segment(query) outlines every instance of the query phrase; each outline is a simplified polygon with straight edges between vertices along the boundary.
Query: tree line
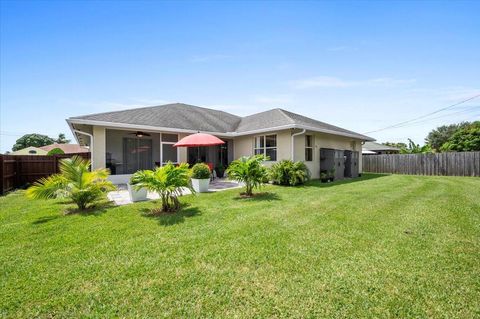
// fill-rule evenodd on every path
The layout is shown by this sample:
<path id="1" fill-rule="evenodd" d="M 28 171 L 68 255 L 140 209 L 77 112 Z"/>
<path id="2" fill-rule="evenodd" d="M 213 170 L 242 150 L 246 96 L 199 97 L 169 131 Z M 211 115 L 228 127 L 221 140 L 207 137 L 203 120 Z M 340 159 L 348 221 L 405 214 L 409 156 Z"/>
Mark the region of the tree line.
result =
<path id="1" fill-rule="evenodd" d="M 421 146 L 410 139 L 408 139 L 408 143 L 397 143 L 387 142 L 382 144 L 394 147 L 399 148 L 401 153 L 405 154 L 412 153 L 450 152 L 453 151 L 459 152 L 472 151 L 480 151 L 480 121 L 475 121 L 473 122 L 464 122 L 453 124 L 440 126 L 430 131 L 425 140 L 425 144 Z"/>
<path id="2" fill-rule="evenodd" d="M 71 142 L 66 138 L 64 133 L 60 133 L 57 138 L 52 138 L 46 135 L 34 133 L 31 134 L 24 135 L 15 141 L 17 142 L 12 146 L 12 151 L 17 151 L 29 147 L 40 147 L 53 144 L 55 143 L 60 144 L 67 144 Z"/>

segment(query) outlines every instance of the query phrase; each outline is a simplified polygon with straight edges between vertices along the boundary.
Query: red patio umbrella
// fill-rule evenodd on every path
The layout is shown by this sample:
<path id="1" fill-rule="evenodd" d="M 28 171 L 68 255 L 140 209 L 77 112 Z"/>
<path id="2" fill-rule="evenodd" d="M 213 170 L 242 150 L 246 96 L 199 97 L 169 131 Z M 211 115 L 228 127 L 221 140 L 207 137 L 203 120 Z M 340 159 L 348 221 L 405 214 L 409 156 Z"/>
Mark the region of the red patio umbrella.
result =
<path id="1" fill-rule="evenodd" d="M 197 133 L 195 134 L 189 135 L 183 138 L 175 144 L 174 143 L 174 147 L 191 147 L 210 146 L 224 144 L 225 142 L 218 138 L 210 134 L 202 133 Z"/>
<path id="2" fill-rule="evenodd" d="M 225 142 L 213 135 L 204 133 L 194 133 L 196 134 L 189 135 L 183 138 L 172 146 L 177 147 L 197 147 L 197 161 L 200 157 L 199 147 L 204 146 L 211 146 L 225 144 Z"/>

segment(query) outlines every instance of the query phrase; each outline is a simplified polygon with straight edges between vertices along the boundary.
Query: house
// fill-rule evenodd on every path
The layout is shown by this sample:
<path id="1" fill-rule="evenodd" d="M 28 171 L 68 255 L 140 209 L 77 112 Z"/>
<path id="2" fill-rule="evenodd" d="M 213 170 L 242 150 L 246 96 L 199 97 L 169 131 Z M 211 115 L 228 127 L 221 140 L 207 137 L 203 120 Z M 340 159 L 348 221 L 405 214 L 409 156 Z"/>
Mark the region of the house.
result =
<path id="1" fill-rule="evenodd" d="M 48 151 L 46 151 L 38 147 L 31 146 L 19 150 L 10 152 L 8 155 L 47 155 Z"/>
<path id="2" fill-rule="evenodd" d="M 70 154 L 90 152 L 88 148 L 84 146 L 80 146 L 79 144 L 62 144 L 54 143 L 49 145 L 38 147 L 31 146 L 26 148 L 15 151 L 9 153 L 9 155 L 48 155 L 48 152 L 53 149 L 58 148 L 62 150 L 66 154 Z"/>
<path id="3" fill-rule="evenodd" d="M 150 169 L 170 161 L 176 163 L 181 162 L 196 163 L 199 153 L 201 161 L 227 166 L 231 161 L 240 157 L 255 154 L 266 154 L 270 159 L 266 165 L 284 159 L 299 160 L 304 161 L 310 170 L 313 178 L 319 178 L 321 171 L 332 171 L 334 167 L 337 178 L 354 177 L 361 173 L 361 156 L 362 142 L 374 140 L 370 137 L 278 108 L 243 117 L 221 111 L 179 103 L 140 108 L 72 117 L 66 120 L 80 145 L 89 145 L 92 152 L 92 168 L 110 168 L 112 182 L 125 183 L 131 174 L 140 169 Z M 210 133 L 227 142 L 219 146 L 198 148 L 176 148 L 172 146 L 180 139 L 196 132 Z"/>
<path id="4" fill-rule="evenodd" d="M 400 151 L 400 149 L 395 147 L 388 146 L 383 144 L 377 143 L 370 141 L 366 141 L 368 142 L 365 142 L 362 148 L 362 154 L 365 155 L 386 154 L 398 154 Z"/>
<path id="5" fill-rule="evenodd" d="M 54 143 L 52 144 L 40 147 L 39 148 L 47 152 L 47 153 L 53 149 L 58 148 L 62 150 L 65 154 L 86 153 L 90 152 L 88 151 L 90 150 L 86 147 L 78 144 L 64 144 Z"/>

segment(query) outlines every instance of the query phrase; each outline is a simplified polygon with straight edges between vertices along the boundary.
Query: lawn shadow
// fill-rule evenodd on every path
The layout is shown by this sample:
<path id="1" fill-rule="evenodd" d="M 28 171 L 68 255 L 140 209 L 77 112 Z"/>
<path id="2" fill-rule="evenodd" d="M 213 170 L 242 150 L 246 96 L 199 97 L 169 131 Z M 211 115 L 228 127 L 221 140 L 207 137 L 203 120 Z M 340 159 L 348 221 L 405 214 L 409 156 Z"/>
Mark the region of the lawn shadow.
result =
<path id="1" fill-rule="evenodd" d="M 84 210 L 80 210 L 76 207 L 72 207 L 68 208 L 64 211 L 64 215 L 79 215 L 84 217 L 93 216 L 97 216 L 101 215 L 106 212 L 109 208 L 114 208 L 115 206 L 114 202 L 110 201 L 103 201 L 105 202 L 100 202 L 95 205 Z"/>
<path id="2" fill-rule="evenodd" d="M 257 193 L 254 193 L 253 196 L 245 196 L 243 192 L 240 196 L 234 197 L 234 200 L 256 201 L 268 201 L 281 200 L 281 199 L 278 195 L 278 194 L 271 192 L 261 192 Z"/>
<path id="3" fill-rule="evenodd" d="M 41 217 L 32 222 L 33 225 L 38 225 L 46 223 L 61 217 L 61 215 L 55 214 L 57 215 L 53 215 Z"/>
<path id="4" fill-rule="evenodd" d="M 362 174 L 362 176 L 357 178 L 348 178 L 331 182 L 325 183 L 323 183 L 318 180 L 312 180 L 305 184 L 305 186 L 324 188 L 332 187 L 346 184 L 362 182 L 383 177 L 389 176 L 389 174 L 373 174 L 370 173 L 366 174 Z"/>
<path id="5" fill-rule="evenodd" d="M 145 208 L 141 209 L 142 215 L 143 217 L 150 218 L 157 220 L 160 225 L 167 226 L 178 224 L 185 222 L 186 217 L 187 218 L 201 215 L 200 209 L 196 207 L 191 207 L 187 204 L 184 204 L 180 210 L 174 213 L 159 212 L 157 208 Z"/>

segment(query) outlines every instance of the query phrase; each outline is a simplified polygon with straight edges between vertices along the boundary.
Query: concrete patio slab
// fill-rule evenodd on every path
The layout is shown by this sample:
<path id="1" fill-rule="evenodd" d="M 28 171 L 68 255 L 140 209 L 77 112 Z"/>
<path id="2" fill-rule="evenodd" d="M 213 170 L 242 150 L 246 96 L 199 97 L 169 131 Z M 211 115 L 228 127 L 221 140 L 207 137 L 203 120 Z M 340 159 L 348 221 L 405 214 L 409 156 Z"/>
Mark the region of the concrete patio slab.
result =
<path id="1" fill-rule="evenodd" d="M 107 195 L 108 199 L 113 202 L 118 206 L 124 205 L 132 203 L 126 184 L 120 184 L 116 186 L 118 190 L 110 192 Z M 230 180 L 218 178 L 210 182 L 209 188 L 209 192 L 214 192 L 243 187 L 243 185 L 234 181 L 230 181 Z M 147 196 L 147 200 L 154 200 L 159 199 L 159 195 L 156 193 L 148 192 Z M 182 191 L 182 195 L 186 195 L 191 194 L 190 190 L 185 189 Z"/>

